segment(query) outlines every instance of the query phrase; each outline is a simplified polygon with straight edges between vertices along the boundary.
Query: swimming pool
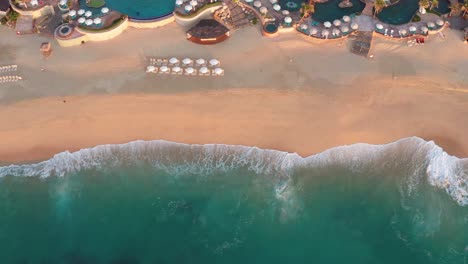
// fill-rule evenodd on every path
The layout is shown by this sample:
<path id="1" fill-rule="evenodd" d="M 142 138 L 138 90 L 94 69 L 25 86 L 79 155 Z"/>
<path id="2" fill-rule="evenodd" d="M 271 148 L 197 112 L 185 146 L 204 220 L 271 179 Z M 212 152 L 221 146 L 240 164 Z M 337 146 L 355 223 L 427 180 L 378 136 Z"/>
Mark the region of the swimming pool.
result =
<path id="1" fill-rule="evenodd" d="M 351 0 L 353 7 L 347 8 L 341 8 L 337 5 L 343 0 L 331 0 L 324 3 L 315 3 L 315 12 L 312 16 L 313 19 L 320 22 L 328 21 L 332 21 L 336 19 L 339 19 L 346 15 L 348 15 L 359 12 L 362 12 L 365 6 L 365 4 L 359 0 Z"/>
<path id="2" fill-rule="evenodd" d="M 377 15 L 378 19 L 386 23 L 394 25 L 399 25 L 404 24 L 410 22 L 416 12 L 419 8 L 419 0 L 400 0 L 398 3 L 385 8 Z"/>
<path id="3" fill-rule="evenodd" d="M 175 1 L 169 0 L 106 0 L 106 6 L 112 10 L 114 10 L 129 16 L 130 18 L 146 20 L 161 17 L 169 14 L 173 12 L 175 7 Z M 80 5 L 85 6 L 85 0 L 82 0 Z M 92 8 L 87 7 L 85 8 L 92 10 Z"/>

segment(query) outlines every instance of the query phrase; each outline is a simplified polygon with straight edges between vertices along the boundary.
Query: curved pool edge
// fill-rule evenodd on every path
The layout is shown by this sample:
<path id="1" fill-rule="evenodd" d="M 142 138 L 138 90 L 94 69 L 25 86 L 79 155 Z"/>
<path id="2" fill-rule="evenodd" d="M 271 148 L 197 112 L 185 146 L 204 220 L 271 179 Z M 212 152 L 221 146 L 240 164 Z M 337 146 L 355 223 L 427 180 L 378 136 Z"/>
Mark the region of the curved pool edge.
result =
<path id="1" fill-rule="evenodd" d="M 172 12 L 165 15 L 154 18 L 146 19 L 131 18 L 131 16 L 128 20 L 128 26 L 134 28 L 147 28 L 145 29 L 153 28 L 157 28 L 166 25 L 175 21 L 175 18 L 173 12 Z"/>
<path id="2" fill-rule="evenodd" d="M 58 37 L 55 33 L 54 37 L 61 47 L 67 47 L 80 45 L 84 42 L 96 42 L 108 40 L 112 39 L 118 36 L 124 32 L 128 27 L 134 28 L 145 29 L 149 29 L 161 27 L 171 23 L 175 21 L 173 13 L 171 13 L 164 16 L 153 19 L 138 19 L 126 17 L 124 21 L 120 25 L 116 27 L 111 29 L 93 32 L 80 29 L 79 27 L 75 27 L 76 31 L 81 34 L 79 37 L 66 39 Z"/>

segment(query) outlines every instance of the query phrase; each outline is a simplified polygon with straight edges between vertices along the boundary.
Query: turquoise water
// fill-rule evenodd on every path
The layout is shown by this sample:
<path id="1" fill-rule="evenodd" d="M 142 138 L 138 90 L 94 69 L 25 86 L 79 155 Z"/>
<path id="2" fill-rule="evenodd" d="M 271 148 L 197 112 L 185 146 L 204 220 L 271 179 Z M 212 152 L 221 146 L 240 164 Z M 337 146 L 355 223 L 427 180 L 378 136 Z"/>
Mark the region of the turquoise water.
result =
<path id="1" fill-rule="evenodd" d="M 175 1 L 161 0 L 106 0 L 106 6 L 113 10 L 120 12 L 127 15 L 132 18 L 139 19 L 152 19 L 164 16 L 169 14 L 173 12 L 175 7 Z"/>
<path id="2" fill-rule="evenodd" d="M 414 15 L 417 11 L 419 7 L 419 0 L 401 0 L 396 4 L 383 9 L 377 16 L 381 21 L 390 24 L 397 25 L 404 24 L 410 22 Z"/>
<path id="3" fill-rule="evenodd" d="M 238 146 L 212 145 L 185 145 L 160 141 L 101 146 L 74 153 L 62 153 L 45 162 L 29 165 L 0 167 L 0 263 L 392 263 L 466 263 L 468 259 L 468 230 L 467 161 L 449 156 L 433 143 L 416 138 L 409 138 L 388 145 L 376 146 L 362 144 L 333 149 L 317 155 L 305 158 L 283 152 Z"/>
<path id="4" fill-rule="evenodd" d="M 313 19 L 320 22 L 330 21 L 330 22 L 336 19 L 340 19 L 346 15 L 350 15 L 355 13 L 360 12 L 364 9 L 365 5 L 362 1 L 358 0 L 351 0 L 353 7 L 349 8 L 341 8 L 337 5 L 342 1 L 340 0 L 331 0 L 324 3 L 315 3 L 315 12 L 312 16 Z"/>
<path id="5" fill-rule="evenodd" d="M 441 14 L 448 14 L 450 11 L 450 5 L 449 0 L 440 0 L 439 3 L 439 5 L 433 9 Z"/>
<path id="6" fill-rule="evenodd" d="M 277 31 L 278 29 L 276 25 L 271 23 L 269 25 L 268 23 L 265 27 L 265 30 L 270 33 L 273 33 Z"/>

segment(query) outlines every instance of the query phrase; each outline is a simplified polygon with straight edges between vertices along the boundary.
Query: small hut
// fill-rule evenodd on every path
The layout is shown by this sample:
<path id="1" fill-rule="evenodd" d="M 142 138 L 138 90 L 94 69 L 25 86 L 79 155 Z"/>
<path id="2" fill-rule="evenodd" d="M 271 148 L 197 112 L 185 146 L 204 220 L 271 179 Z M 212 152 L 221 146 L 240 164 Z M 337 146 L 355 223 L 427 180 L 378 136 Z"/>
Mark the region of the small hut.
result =
<path id="1" fill-rule="evenodd" d="M 50 42 L 43 42 L 40 47 L 40 51 L 44 57 L 47 57 L 51 55 L 52 51 L 51 45 Z"/>
<path id="2" fill-rule="evenodd" d="M 213 19 L 202 19 L 194 26 L 187 31 L 187 39 L 195 43 L 202 44 L 215 44 L 223 41 L 227 39 L 231 35 L 229 29 L 220 23 Z"/>

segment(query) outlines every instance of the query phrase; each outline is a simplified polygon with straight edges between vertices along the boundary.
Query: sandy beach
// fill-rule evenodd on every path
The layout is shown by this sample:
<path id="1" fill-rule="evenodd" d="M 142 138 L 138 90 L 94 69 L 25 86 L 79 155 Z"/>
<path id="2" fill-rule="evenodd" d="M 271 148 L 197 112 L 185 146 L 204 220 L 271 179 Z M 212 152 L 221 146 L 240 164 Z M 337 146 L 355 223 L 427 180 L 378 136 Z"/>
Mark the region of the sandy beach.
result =
<path id="1" fill-rule="evenodd" d="M 466 45 L 461 41 L 461 32 L 445 30 L 446 37 L 431 36 L 425 46 L 409 47 L 403 42 L 375 39 L 371 52 L 375 58 L 368 60 L 352 54 L 348 50 L 349 40 L 328 43 L 309 40 L 293 33 L 274 39 L 262 38 L 258 28 L 249 28 L 235 32 L 230 40 L 215 46 L 200 46 L 185 40 L 184 30 L 174 23 L 166 27 L 152 30 L 129 30 L 114 40 L 100 43 L 88 43 L 79 47 L 60 48 L 55 42 L 53 56 L 43 60 L 38 50 L 40 43 L 48 39 L 38 36 L 17 36 L 5 27 L 0 29 L 0 65 L 19 64 L 18 73 L 26 79 L 21 82 L 0 86 L 0 161 L 8 163 L 47 159 L 55 153 L 67 150 L 72 151 L 101 144 L 122 143 L 139 139 L 160 139 L 188 143 L 215 143 L 248 145 L 299 153 L 305 156 L 336 146 L 361 142 L 376 144 L 386 143 L 409 136 L 417 136 L 434 141 L 449 153 L 461 157 L 468 157 L 468 54 Z M 148 75 L 144 73 L 146 56 L 164 57 L 218 58 L 227 72 L 222 78 Z"/>

